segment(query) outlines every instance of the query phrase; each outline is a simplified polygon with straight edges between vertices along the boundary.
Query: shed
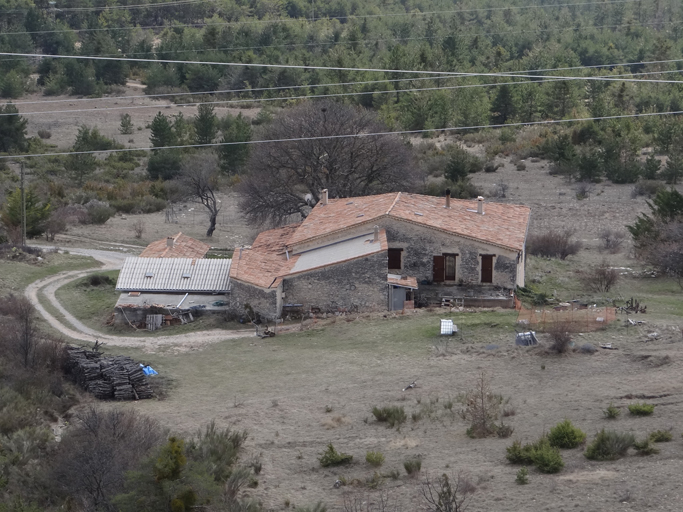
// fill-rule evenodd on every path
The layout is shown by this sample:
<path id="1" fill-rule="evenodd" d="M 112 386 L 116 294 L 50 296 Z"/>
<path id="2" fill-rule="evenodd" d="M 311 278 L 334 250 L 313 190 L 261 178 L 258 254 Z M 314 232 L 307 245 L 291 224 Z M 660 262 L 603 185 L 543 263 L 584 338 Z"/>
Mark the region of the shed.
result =
<path id="1" fill-rule="evenodd" d="M 130 257 L 125 259 L 117 281 L 116 290 L 122 292 L 190 293 L 227 293 L 230 289 L 230 280 L 229 275 L 232 259 L 160 258 L 152 258 Z"/>

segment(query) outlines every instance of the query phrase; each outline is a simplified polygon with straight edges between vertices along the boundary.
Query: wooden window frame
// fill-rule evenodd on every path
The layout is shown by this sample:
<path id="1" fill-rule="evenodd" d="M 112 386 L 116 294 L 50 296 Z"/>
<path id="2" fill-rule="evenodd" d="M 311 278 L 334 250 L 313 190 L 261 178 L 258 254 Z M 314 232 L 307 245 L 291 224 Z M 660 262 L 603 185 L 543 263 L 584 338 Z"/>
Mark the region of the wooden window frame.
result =
<path id="1" fill-rule="evenodd" d="M 457 259 L 458 253 L 443 253 L 442 255 L 444 258 L 444 282 L 455 282 L 457 278 Z M 447 275 L 448 267 L 448 259 L 452 257 L 453 259 L 453 272 L 452 276 Z"/>

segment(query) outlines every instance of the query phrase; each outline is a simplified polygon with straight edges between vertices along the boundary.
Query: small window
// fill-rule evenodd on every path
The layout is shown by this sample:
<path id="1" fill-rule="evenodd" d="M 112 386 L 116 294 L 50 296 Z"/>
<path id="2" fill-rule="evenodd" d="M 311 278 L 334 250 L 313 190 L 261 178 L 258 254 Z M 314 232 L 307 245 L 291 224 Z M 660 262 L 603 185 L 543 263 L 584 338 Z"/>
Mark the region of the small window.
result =
<path id="1" fill-rule="evenodd" d="M 403 249 L 397 248 L 391 249 L 391 247 L 388 251 L 388 269 L 398 270 L 402 270 L 402 253 Z"/>
<path id="2" fill-rule="evenodd" d="M 154 273 L 150 272 L 147 272 L 145 275 L 146 278 L 150 278 L 154 277 Z"/>
<path id="3" fill-rule="evenodd" d="M 183 273 L 182 276 L 183 279 L 191 278 L 191 274 L 189 273 Z"/>

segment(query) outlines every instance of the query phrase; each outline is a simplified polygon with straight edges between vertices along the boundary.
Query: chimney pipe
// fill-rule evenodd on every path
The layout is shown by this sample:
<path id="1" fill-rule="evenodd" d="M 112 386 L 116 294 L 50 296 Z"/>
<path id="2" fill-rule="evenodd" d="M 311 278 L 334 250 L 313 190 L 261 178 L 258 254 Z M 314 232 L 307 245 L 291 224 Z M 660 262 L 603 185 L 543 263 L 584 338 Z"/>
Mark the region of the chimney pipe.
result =
<path id="1" fill-rule="evenodd" d="M 450 206 L 451 193 L 450 189 L 446 189 L 445 198 L 445 208 L 449 208 L 448 209 L 452 206 Z"/>
<path id="2" fill-rule="evenodd" d="M 167 237 L 167 247 L 169 248 L 173 248 L 174 246 L 174 238 L 172 237 Z"/>
<path id="3" fill-rule="evenodd" d="M 323 189 L 322 192 L 322 204 L 324 205 L 328 205 L 328 189 Z"/>
<path id="4" fill-rule="evenodd" d="M 485 214 L 484 213 L 483 206 L 484 202 L 484 198 L 482 196 L 478 196 L 477 201 L 477 213 L 481 215 Z"/>
<path id="5" fill-rule="evenodd" d="M 374 228 L 374 233 L 373 242 L 378 242 L 379 240 L 379 226 L 375 225 Z"/>

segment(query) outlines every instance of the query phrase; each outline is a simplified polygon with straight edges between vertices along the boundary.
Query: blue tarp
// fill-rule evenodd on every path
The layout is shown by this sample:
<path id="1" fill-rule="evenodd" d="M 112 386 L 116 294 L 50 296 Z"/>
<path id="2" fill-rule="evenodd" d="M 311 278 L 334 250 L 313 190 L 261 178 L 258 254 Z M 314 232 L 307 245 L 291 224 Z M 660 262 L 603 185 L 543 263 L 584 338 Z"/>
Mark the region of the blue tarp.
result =
<path id="1" fill-rule="evenodd" d="M 154 375 L 158 375 L 158 372 L 154 370 L 151 366 L 145 366 L 141 364 L 142 370 L 145 375 L 149 376 Z"/>

